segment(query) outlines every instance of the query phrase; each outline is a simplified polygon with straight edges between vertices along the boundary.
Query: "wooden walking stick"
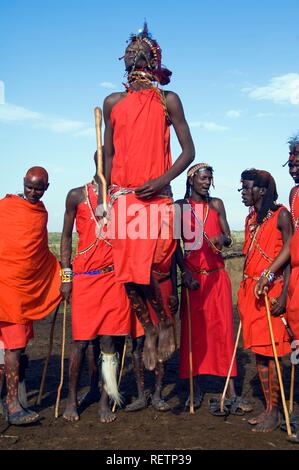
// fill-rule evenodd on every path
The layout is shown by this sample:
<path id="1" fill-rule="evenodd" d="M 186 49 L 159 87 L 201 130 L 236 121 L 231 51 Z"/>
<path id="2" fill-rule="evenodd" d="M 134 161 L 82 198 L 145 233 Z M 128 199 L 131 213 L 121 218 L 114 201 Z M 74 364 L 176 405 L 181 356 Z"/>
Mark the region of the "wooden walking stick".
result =
<path id="1" fill-rule="evenodd" d="M 281 395 L 283 407 L 285 419 L 287 432 L 288 436 L 292 436 L 292 431 L 291 431 L 289 415 L 286 404 L 284 389 L 281 373 L 281 371 L 278 359 L 275 343 L 273 331 L 272 327 L 271 316 L 268 297 L 266 292 L 264 295 L 268 322 L 270 335 L 275 361 L 277 372 L 279 383 Z"/>
<path id="2" fill-rule="evenodd" d="M 236 353 L 239 341 L 241 330 L 241 320 L 239 324 L 239 325 L 236 339 L 234 349 L 232 358 L 228 373 L 226 380 L 225 386 L 221 397 L 220 404 L 220 410 L 223 414 L 224 410 L 224 402 L 228 386 L 232 370 L 234 361 L 236 356 Z"/>
<path id="3" fill-rule="evenodd" d="M 125 358 L 126 354 L 126 350 L 127 346 L 126 338 L 125 338 L 122 355 L 121 366 L 121 367 L 118 379 L 118 388 L 119 388 L 121 381 L 124 365 Z M 112 408 L 112 412 L 114 413 L 116 408 L 116 403 L 115 400 Z"/>
<path id="4" fill-rule="evenodd" d="M 289 413 L 291 416 L 293 412 L 294 394 L 294 388 L 295 370 L 295 364 L 292 363 L 291 368 L 291 377 L 290 392 L 289 409 Z"/>
<path id="5" fill-rule="evenodd" d="M 48 365 L 52 352 L 54 335 L 54 331 L 56 320 L 60 305 L 60 303 L 59 303 L 55 310 L 54 315 L 52 321 L 50 333 L 50 339 L 48 353 L 44 366 L 40 385 L 39 392 L 37 399 L 36 404 L 39 405 L 41 404 L 42 398 L 45 382 L 47 371 Z"/>
<path id="6" fill-rule="evenodd" d="M 103 162 L 102 139 L 102 112 L 100 108 L 96 107 L 94 111 L 95 115 L 96 143 L 97 141 L 97 174 L 102 184 L 102 199 L 101 203 L 103 204 L 104 211 L 108 210 L 107 209 L 107 185 L 106 180 L 103 173 Z M 98 197 L 101 195 L 99 193 Z"/>
<path id="7" fill-rule="evenodd" d="M 193 378 L 193 365 L 192 344 L 192 330 L 191 317 L 190 302 L 189 291 L 187 287 L 186 289 L 187 310 L 188 318 L 188 326 L 189 348 L 189 385 L 190 391 L 189 400 L 190 410 L 190 414 L 194 414 L 194 399 Z"/>
<path id="8" fill-rule="evenodd" d="M 60 383 L 58 388 L 56 401 L 55 408 L 55 418 L 58 418 L 59 411 L 59 407 L 61 390 L 63 385 L 64 373 L 64 365 L 65 347 L 66 327 L 66 321 L 67 303 L 65 299 L 64 304 L 63 323 L 62 336 L 62 340 L 61 361 L 61 368 Z"/>

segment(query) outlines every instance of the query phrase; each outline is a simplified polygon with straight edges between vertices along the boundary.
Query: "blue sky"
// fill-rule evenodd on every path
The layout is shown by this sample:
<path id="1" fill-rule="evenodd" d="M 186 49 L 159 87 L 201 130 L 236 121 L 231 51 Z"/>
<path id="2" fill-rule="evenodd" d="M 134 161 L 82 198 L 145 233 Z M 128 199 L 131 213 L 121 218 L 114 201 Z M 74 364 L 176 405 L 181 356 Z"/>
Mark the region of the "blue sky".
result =
<path id="1" fill-rule="evenodd" d="M 162 47 L 164 64 L 173 71 L 172 81 L 166 88 L 177 92 L 181 98 L 197 150 L 196 162 L 207 161 L 214 166 L 216 190 L 211 193 L 223 198 L 228 214 L 228 219 L 232 229 L 242 229 L 246 212 L 237 193 L 241 170 L 254 166 L 270 171 L 276 179 L 281 202 L 286 204 L 292 183 L 286 168 L 281 167 L 288 157 L 287 138 L 299 129 L 299 68 L 298 64 L 299 34 L 298 24 L 299 0 L 229 0 L 141 1 L 61 0 L 0 0 L 0 119 L 1 195 L 21 191 L 23 175 L 30 166 L 41 165 L 48 169 L 51 183 L 44 200 L 49 212 L 49 231 L 61 231 L 65 198 L 69 189 L 84 184 L 94 173 L 92 156 L 95 148 L 93 108 L 102 104 L 106 94 L 122 89 L 124 78 L 123 62 L 117 59 L 122 55 L 130 33 L 138 31 L 146 17 L 151 31 Z M 173 188 L 176 199 L 184 194 L 185 174 L 173 181 Z M 173 160 L 179 155 L 179 148 L 173 131 L 172 140 Z"/>

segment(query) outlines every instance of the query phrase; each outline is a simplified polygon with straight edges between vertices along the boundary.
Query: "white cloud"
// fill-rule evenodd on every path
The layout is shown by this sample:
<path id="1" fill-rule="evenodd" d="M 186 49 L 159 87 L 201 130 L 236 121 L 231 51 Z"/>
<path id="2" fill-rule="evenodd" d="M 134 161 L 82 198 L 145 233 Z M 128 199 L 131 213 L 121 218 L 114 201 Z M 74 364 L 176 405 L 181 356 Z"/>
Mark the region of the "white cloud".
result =
<path id="1" fill-rule="evenodd" d="M 104 82 L 106 81 L 102 82 L 101 81 L 100 86 L 107 89 L 111 89 L 116 88 L 116 85 L 110 82 Z"/>
<path id="2" fill-rule="evenodd" d="M 50 116 L 8 103 L 2 103 L 0 106 L 0 121 L 8 124 L 17 123 L 27 123 L 33 128 L 42 128 L 57 133 L 70 133 L 79 132 L 82 136 L 90 134 L 90 129 L 84 122 L 66 119 L 60 117 Z"/>
<path id="3" fill-rule="evenodd" d="M 230 110 L 226 112 L 226 117 L 230 118 L 231 119 L 236 119 L 240 117 L 241 115 L 241 111 L 239 110 Z"/>
<path id="4" fill-rule="evenodd" d="M 286 102 L 295 105 L 299 105 L 299 74 L 295 73 L 290 73 L 281 76 L 273 77 L 270 81 L 267 86 L 257 87 L 245 88 L 241 91 L 248 93 L 251 98 L 258 100 L 269 100 L 275 102 Z"/>
<path id="5" fill-rule="evenodd" d="M 4 83 L 1 79 L 0 81 L 0 105 L 5 103 L 5 90 Z"/>
<path id="6" fill-rule="evenodd" d="M 229 129 L 227 126 L 225 126 L 219 125 L 213 122 L 195 121 L 197 122 L 194 122 L 190 123 L 190 127 L 199 128 L 200 128 L 207 131 L 225 131 Z"/>

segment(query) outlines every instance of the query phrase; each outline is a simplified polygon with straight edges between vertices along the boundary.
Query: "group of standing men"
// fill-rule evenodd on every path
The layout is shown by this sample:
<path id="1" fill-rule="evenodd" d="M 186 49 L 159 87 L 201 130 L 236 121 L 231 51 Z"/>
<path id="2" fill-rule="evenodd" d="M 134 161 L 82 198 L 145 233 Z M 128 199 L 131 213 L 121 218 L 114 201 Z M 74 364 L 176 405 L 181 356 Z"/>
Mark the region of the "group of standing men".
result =
<path id="1" fill-rule="evenodd" d="M 62 299 L 72 302 L 72 330 L 73 340 L 69 366 L 69 392 L 63 417 L 71 422 L 79 419 L 77 388 L 83 357 L 87 353 L 91 379 L 90 400 L 98 396 L 98 351 L 95 339 L 100 335 L 102 382 L 99 414 L 101 422 L 112 422 L 115 418 L 109 400 L 121 404 L 117 375 L 119 363 L 118 339 L 130 334 L 133 340 L 132 362 L 139 396 L 127 407 L 127 411 L 136 411 L 146 407 L 149 401 L 144 389 L 144 368 L 155 370 L 156 384 L 151 403 L 157 410 L 164 411 L 170 408 L 161 395 L 163 364 L 174 351 L 176 342 L 173 315 L 178 307 L 176 279 L 176 264 L 180 268 L 182 275 L 180 378 L 190 377 L 189 347 L 192 343 L 192 367 L 195 387 L 194 404 L 199 408 L 203 398 L 197 378 L 203 373 L 227 377 L 234 349 L 232 296 L 229 276 L 225 270 L 221 250 L 232 243 L 223 202 L 218 198 L 208 196 L 213 179 L 213 167 L 205 163 L 197 164 L 188 169 L 186 195 L 175 204 L 179 215 L 174 212 L 170 183 L 194 161 L 195 151 L 180 99 L 175 93 L 161 90 L 157 85 L 169 84 L 171 72 L 162 65 L 161 47 L 152 37 L 145 24 L 143 30 L 130 38 L 124 57 L 128 79 L 125 92 L 113 93 L 104 101 L 105 132 L 104 136 L 105 176 L 109 187 L 107 225 L 97 216 L 96 207 L 103 202 L 102 185 L 97 171 L 91 183 L 68 192 L 61 244 L 61 267 L 47 248 L 46 209 L 40 200 L 48 186 L 48 173 L 40 167 L 31 168 L 24 178 L 24 195 L 9 196 L 0 201 L 0 258 L 6 267 L 0 276 L 0 338 L 4 342 L 7 391 L 6 405 L 8 421 L 13 424 L 25 424 L 37 421 L 38 415 L 22 403 L 19 395 L 20 357 L 32 335 L 32 320 L 41 319 L 55 308 Z M 241 174 L 243 204 L 251 208 L 246 221 L 244 250 L 245 258 L 244 271 L 238 297 L 238 305 L 243 332 L 245 348 L 251 348 L 256 355 L 257 368 L 266 402 L 266 411 L 249 421 L 255 431 L 268 432 L 279 426 L 278 398 L 279 390 L 263 295 L 267 290 L 271 303 L 273 328 L 279 357 L 290 352 L 289 339 L 279 316 L 287 309 L 294 334 L 299 339 L 297 287 L 298 265 L 299 189 L 294 187 L 290 196 L 291 213 L 276 202 L 278 198 L 274 178 L 266 171 L 251 169 Z M 295 138 L 290 141 L 289 169 L 295 183 L 299 183 L 299 139 Z M 234 362 L 228 394 L 231 410 L 251 411 L 249 404 L 236 395 L 233 378 L 237 373 Z M 181 154 L 172 165 L 170 147 L 170 127 L 172 123 L 181 147 Z M 178 216 L 185 249 L 182 254 L 180 241 L 174 238 L 173 225 Z M 76 254 L 72 262 L 72 233 L 75 222 L 79 238 Z M 140 224 L 145 231 L 142 236 L 133 236 Z M 187 311 L 191 314 L 191 339 Z M 0 374 L 4 375 L 4 367 L 0 367 Z"/>

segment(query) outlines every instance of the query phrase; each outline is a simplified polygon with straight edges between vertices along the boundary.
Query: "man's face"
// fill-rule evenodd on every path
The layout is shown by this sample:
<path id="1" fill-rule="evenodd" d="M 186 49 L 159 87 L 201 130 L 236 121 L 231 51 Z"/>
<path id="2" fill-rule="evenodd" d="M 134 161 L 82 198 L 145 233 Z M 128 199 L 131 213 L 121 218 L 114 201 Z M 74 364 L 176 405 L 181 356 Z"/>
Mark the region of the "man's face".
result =
<path id="1" fill-rule="evenodd" d="M 292 152 L 290 149 L 290 158 L 288 164 L 289 168 L 289 172 L 295 183 L 295 184 L 299 184 L 299 145 L 298 143 L 295 147 L 295 148 Z"/>
<path id="2" fill-rule="evenodd" d="M 202 170 L 204 171 L 200 171 L 193 176 L 193 190 L 199 195 L 203 197 L 207 197 L 209 193 L 209 191 L 212 181 L 212 175 L 211 171 L 207 170 Z"/>
<path id="3" fill-rule="evenodd" d="M 24 194 L 26 199 L 32 204 L 36 204 L 42 197 L 47 189 L 49 185 L 42 179 L 35 176 L 27 178 L 24 178 Z"/>
<path id="4" fill-rule="evenodd" d="M 147 66 L 151 58 L 151 52 L 149 46 L 139 39 L 129 44 L 125 51 L 124 59 L 126 71 L 130 72 L 133 66 L 137 69 L 141 69 Z"/>
<path id="5" fill-rule="evenodd" d="M 247 207 L 254 206 L 263 196 L 264 192 L 264 188 L 260 188 L 256 186 L 254 186 L 254 181 L 250 180 L 242 180 L 241 183 L 242 184 L 241 191 L 242 200 L 243 204 Z"/>

